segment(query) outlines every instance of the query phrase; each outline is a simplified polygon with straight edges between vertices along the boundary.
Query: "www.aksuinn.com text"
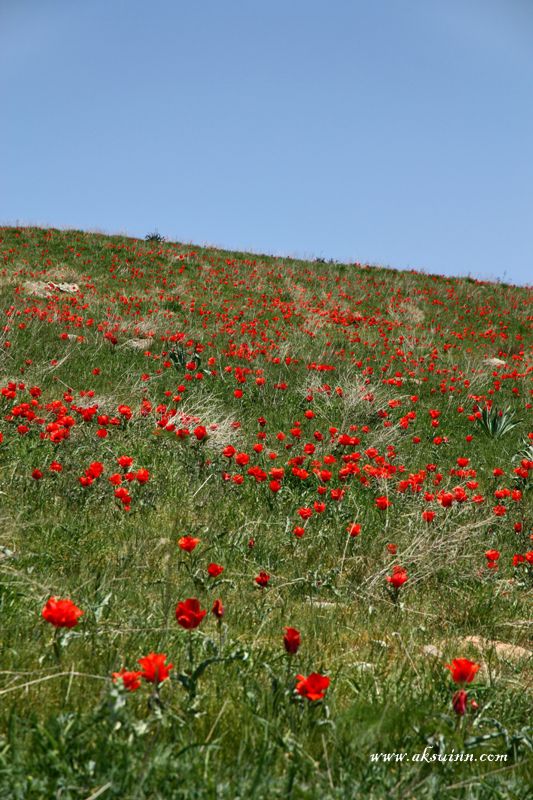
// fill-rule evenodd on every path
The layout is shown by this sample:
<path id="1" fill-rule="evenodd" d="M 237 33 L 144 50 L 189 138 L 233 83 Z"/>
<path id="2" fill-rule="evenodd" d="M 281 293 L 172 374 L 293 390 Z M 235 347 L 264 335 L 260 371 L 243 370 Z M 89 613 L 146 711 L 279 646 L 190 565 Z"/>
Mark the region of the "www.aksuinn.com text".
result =
<path id="1" fill-rule="evenodd" d="M 487 753 L 482 753 L 478 755 L 452 750 L 448 753 L 436 753 L 431 747 L 426 747 L 422 752 L 411 754 L 404 752 L 378 753 L 372 753 L 370 756 L 370 762 L 414 762 L 437 763 L 462 762 L 475 762 L 479 761 L 496 762 L 506 762 L 508 757 L 507 754 Z"/>

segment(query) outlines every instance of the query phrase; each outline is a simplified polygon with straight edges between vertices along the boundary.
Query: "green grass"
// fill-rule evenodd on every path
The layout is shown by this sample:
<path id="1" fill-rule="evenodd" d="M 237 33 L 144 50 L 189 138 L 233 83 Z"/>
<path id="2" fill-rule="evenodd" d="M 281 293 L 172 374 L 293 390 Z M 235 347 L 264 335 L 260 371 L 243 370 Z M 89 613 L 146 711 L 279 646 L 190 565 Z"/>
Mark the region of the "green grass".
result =
<path id="1" fill-rule="evenodd" d="M 531 430 L 531 292 L 523 288 L 353 265 L 314 263 L 68 231 L 4 228 L 0 230 L 0 293 L 5 327 L 0 339 L 0 520 L 0 797 L 18 800 L 106 798 L 294 798 L 525 798 L 531 769 L 531 661 L 527 653 L 532 566 L 526 561 L 513 567 L 513 556 L 531 551 L 532 481 L 520 468 Z M 175 666 L 157 693 L 146 681 L 136 693 L 124 692 L 110 677 L 152 651 L 164 653 Z M 480 707 L 459 719 L 451 707 L 455 687 L 444 665 L 463 656 L 483 665 L 467 691 Z M 69 598 L 85 612 L 77 627 L 58 633 L 40 615 L 49 596 Z M 210 612 L 192 633 L 176 624 L 176 602 L 195 596 L 208 612 L 218 597 L 226 609 L 221 625 Z M 124 482 L 133 499 L 126 512 L 109 481 L 122 454 L 134 457 L 133 469 L 149 469 L 148 483 Z M 514 412 L 519 424 L 495 439 L 472 416 L 487 403 Z M 471 753 L 473 762 L 372 761 L 372 753 L 423 753 Z M 309 702 L 294 691 L 297 674 L 325 673 L 331 680 L 323 702 Z M 68 437 L 57 443 L 43 437 L 60 404 L 74 421 Z M 286 469 L 279 493 L 246 473 L 251 466 Z M 406 567 L 409 577 L 395 598 L 385 580 L 395 563 Z M 78 283 L 80 292 L 43 295 L 34 282 Z M 284 653 L 283 627 L 297 627 L 303 640 L 297 655 Z M 442 507 L 436 495 L 463 486 L 467 500 Z M 78 480 L 96 460 L 104 465 L 104 474 L 85 488 Z M 243 469 L 221 453 L 227 444 L 251 456 Z M 296 510 L 324 500 L 326 508 L 303 523 Z M 180 550 L 176 540 L 186 533 L 201 539 L 191 555 Z M 321 496 L 312 461 L 333 473 Z M 188 427 L 191 435 L 183 440 L 157 423 L 177 421 L 175 428 Z M 302 456 L 308 478 L 293 475 L 289 459 Z M 197 424 L 218 426 L 204 442 L 194 439 Z M 422 471 L 420 493 L 398 483 Z M 498 570 L 487 569 L 486 550 L 499 550 Z M 84 421 L 78 408 L 98 405 L 94 419 Z M 182 362 L 198 351 L 201 363 L 189 372 Z M 253 581 L 261 570 L 272 576 L 265 590 Z M 225 567 L 216 580 L 206 574 L 211 561 Z M 374 500 L 386 494 L 393 506 L 379 511 Z M 453 473 L 463 456 L 474 473 Z M 224 472 L 245 476 L 242 485 L 221 478 Z M 341 478 L 338 471 L 350 463 L 360 470 Z M 355 521 L 362 534 L 350 538 L 345 529 Z M 338 435 L 356 436 L 358 444 L 339 444 Z M 330 498 L 330 488 L 346 490 L 341 501 Z M 119 415 L 120 404 L 131 406 L 131 420 Z M 437 518 L 428 525 L 420 515 L 434 509 Z M 200 663 L 208 662 L 196 682 L 190 677 Z M 63 466 L 59 474 L 48 469 L 54 459 Z M 293 534 L 294 525 L 306 527 L 302 539 Z M 400 420 L 416 411 L 405 430 Z M 441 412 L 433 429 L 430 410 Z"/>

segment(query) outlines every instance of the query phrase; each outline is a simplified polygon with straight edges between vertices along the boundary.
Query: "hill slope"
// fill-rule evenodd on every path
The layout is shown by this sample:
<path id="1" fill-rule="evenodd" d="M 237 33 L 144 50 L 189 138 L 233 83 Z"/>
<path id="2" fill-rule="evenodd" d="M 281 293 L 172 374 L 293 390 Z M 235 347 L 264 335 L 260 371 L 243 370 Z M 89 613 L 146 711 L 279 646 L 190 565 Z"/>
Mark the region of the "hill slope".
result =
<path id="1" fill-rule="evenodd" d="M 0 232 L 0 292 L 4 317 L 0 356 L 2 530 L 0 536 L 2 634 L 0 786 L 7 798 L 387 797 L 524 797 L 529 742 L 527 616 L 532 574 L 531 292 L 522 288 L 352 265 L 312 263 L 68 231 L 2 228 Z M 465 699 L 446 664 L 461 657 L 480 665 Z M 428 753 L 467 753 L 473 760 L 429 764 L 411 759 L 426 748 Z M 144 657 L 163 653 L 173 668 L 159 686 Z M 85 613 L 77 620 L 52 604 L 40 615 L 50 597 L 69 599 Z M 407 753 L 401 764 L 371 757 L 381 753 Z M 325 675 L 318 687 L 298 676 Z"/>

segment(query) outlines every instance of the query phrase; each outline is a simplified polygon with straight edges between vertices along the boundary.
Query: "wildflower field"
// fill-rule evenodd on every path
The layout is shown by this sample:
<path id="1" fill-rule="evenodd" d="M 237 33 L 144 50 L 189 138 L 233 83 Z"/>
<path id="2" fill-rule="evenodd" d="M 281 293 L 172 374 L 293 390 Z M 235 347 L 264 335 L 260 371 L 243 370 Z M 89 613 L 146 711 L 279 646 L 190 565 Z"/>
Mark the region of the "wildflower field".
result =
<path id="1" fill-rule="evenodd" d="M 10 800 L 253 798 L 526 798 L 532 769 L 531 676 L 528 620 L 533 575 L 532 514 L 533 455 L 531 291 L 513 286 L 346 264 L 301 261 L 73 231 L 0 228 L 0 520 L 0 797 Z"/>

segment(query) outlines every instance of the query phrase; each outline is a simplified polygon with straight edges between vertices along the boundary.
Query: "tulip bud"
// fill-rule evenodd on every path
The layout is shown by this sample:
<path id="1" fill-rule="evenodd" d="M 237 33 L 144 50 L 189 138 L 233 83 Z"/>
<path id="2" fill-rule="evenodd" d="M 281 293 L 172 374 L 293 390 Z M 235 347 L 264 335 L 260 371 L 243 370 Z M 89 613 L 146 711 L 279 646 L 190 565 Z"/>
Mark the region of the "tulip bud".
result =
<path id="1" fill-rule="evenodd" d="M 300 632 L 296 629 L 291 627 L 285 627 L 285 634 L 283 638 L 285 649 L 289 654 L 296 654 L 300 646 L 301 640 Z"/>
<path id="2" fill-rule="evenodd" d="M 452 705 L 454 710 L 457 715 L 463 716 L 466 712 L 467 693 L 463 690 L 458 690 L 454 695 L 452 701 Z"/>
<path id="3" fill-rule="evenodd" d="M 224 615 L 225 610 L 221 600 L 218 599 L 213 602 L 212 611 L 213 615 L 220 621 Z"/>

